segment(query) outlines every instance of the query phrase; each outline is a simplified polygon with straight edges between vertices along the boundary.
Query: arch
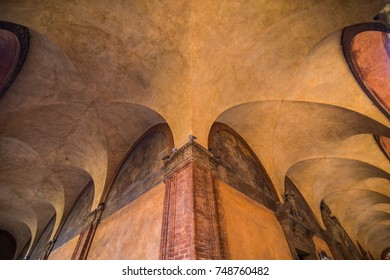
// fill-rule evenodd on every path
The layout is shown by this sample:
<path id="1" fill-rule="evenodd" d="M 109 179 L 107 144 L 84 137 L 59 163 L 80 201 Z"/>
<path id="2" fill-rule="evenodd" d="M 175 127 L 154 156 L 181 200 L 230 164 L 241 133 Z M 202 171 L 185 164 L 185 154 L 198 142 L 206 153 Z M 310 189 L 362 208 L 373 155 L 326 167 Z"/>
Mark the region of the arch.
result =
<path id="1" fill-rule="evenodd" d="M 54 215 L 47 224 L 41 234 L 37 240 L 37 241 L 33 247 L 30 247 L 29 259 L 37 260 L 39 259 L 43 259 L 47 252 L 48 247 L 47 247 L 55 225 L 56 221 L 56 215 Z"/>
<path id="2" fill-rule="evenodd" d="M 375 140 L 385 156 L 390 160 L 390 138 L 382 136 L 374 135 Z"/>
<path id="3" fill-rule="evenodd" d="M 146 106 L 124 101 L 119 102 L 114 98 L 107 100 L 94 96 L 87 90 L 86 85 L 78 70 L 67 55 L 49 39 L 35 30 L 29 30 L 31 37 L 29 55 L 25 62 L 23 70 L 11 88 L 11 92 L 2 98 L 3 107 L 0 111 L 2 122 L 1 136 L 2 142 L 12 139 L 18 153 L 6 148 L 1 150 L 9 153 L 3 165 L 19 163 L 23 165 L 27 161 L 17 160 L 15 155 L 20 155 L 20 159 L 27 155 L 31 155 L 30 166 L 21 167 L 19 176 L 12 176 L 35 186 L 23 187 L 25 193 L 32 189 L 45 190 L 39 192 L 44 200 L 48 200 L 55 206 L 56 222 L 51 238 L 54 238 L 67 213 L 74 204 L 86 180 L 93 179 L 95 189 L 92 209 L 100 203 L 118 165 L 130 146 L 150 127 L 165 121 L 161 115 Z M 48 221 L 35 222 L 35 224 L 29 223 L 33 237 L 31 247 L 36 243 L 35 234 L 39 234 Z M 0 175 L 9 176 L 5 173 Z"/>
<path id="4" fill-rule="evenodd" d="M 367 235 L 365 240 L 364 240 L 368 247 L 370 252 L 376 260 L 377 259 L 381 259 L 381 255 L 383 251 L 387 249 L 390 245 L 389 238 L 390 240 L 390 224 L 389 222 L 385 223 L 383 221 L 379 223 L 374 225 L 370 230 Z"/>
<path id="5" fill-rule="evenodd" d="M 390 68 L 387 66 L 390 61 L 389 50 L 385 47 L 384 35 L 390 33 L 390 28 L 379 22 L 373 23 L 363 23 L 350 26 L 344 28 L 342 34 L 341 42 L 344 56 L 352 73 L 359 85 L 376 106 L 390 119 L 390 101 L 387 96 L 390 89 L 390 83 L 388 82 L 390 78 Z M 375 74 L 375 79 L 372 78 L 371 74 Z"/>
<path id="6" fill-rule="evenodd" d="M 362 213 L 362 214 L 358 216 L 355 228 L 355 234 L 358 239 L 363 243 L 361 243 L 367 250 L 367 244 L 364 243 L 366 237 L 369 231 L 374 225 L 378 224 L 383 221 L 389 221 L 390 219 L 390 211 L 388 212 L 376 210 L 367 210 Z M 377 203 L 376 205 L 380 204 L 381 203 Z M 369 221 L 371 222 L 366 222 Z"/>
<path id="7" fill-rule="evenodd" d="M 16 245 L 16 241 L 14 237 L 8 232 L 4 230 L 0 229 L 0 249 L 1 247 L 0 254 L 0 260 L 11 260 L 15 258 L 17 246 Z"/>
<path id="8" fill-rule="evenodd" d="M 384 260 L 390 260 L 390 247 L 389 247 L 384 250 L 383 251 L 381 255 L 381 259 Z"/>
<path id="9" fill-rule="evenodd" d="M 304 212 L 305 219 L 307 220 L 308 225 L 318 236 L 322 237 L 321 229 L 320 224 L 317 219 L 311 208 L 304 197 L 299 190 L 292 180 L 288 177 L 286 175 L 285 184 L 285 192 L 287 193 L 291 191 L 295 194 L 295 200 L 297 205 L 297 209 Z"/>
<path id="10" fill-rule="evenodd" d="M 287 176 L 292 178 L 303 195 L 308 202 L 311 208 L 320 222 L 321 222 L 319 210 L 321 201 L 330 193 L 341 190 L 350 190 L 354 188 L 354 185 L 361 183 L 370 178 L 382 178 L 385 180 L 390 180 L 390 175 L 384 170 L 368 163 L 353 159 L 332 157 L 325 157 L 323 158 L 316 158 L 304 160 L 295 164 L 288 169 Z M 372 180 L 372 184 L 376 185 L 378 182 Z M 370 186 L 362 186 L 363 189 Z"/>
<path id="11" fill-rule="evenodd" d="M 339 221 L 337 217 L 333 216 L 330 207 L 323 201 L 321 201 L 321 213 L 324 223 L 328 237 L 328 241 L 333 254 L 336 259 L 344 259 L 349 260 L 358 259 L 362 259 L 362 257 L 348 234 L 342 225 Z"/>
<path id="12" fill-rule="evenodd" d="M 273 185 L 266 171 L 258 158 L 246 141 L 235 131 L 230 127 L 222 123 L 216 122 L 210 129 L 208 140 L 208 146 L 212 153 L 220 162 L 218 165 L 219 175 L 220 179 L 239 191 L 251 198 L 263 204 L 274 211 L 276 207 L 275 203 L 279 200 Z"/>
<path id="13" fill-rule="evenodd" d="M 94 196 L 94 184 L 92 180 L 90 180 L 81 191 L 77 199 L 70 210 L 67 214 L 66 217 L 56 233 L 54 237 L 55 242 L 53 248 L 55 250 L 63 245 L 72 239 L 76 236 L 87 226 L 85 219 L 92 209 L 91 210 Z"/>
<path id="14" fill-rule="evenodd" d="M 97 229 L 88 254 L 88 258 L 97 259 L 139 259 L 159 259 L 159 247 L 161 236 L 161 224 L 163 213 L 164 186 L 163 182 L 167 171 L 162 159 L 170 155 L 173 147 L 173 138 L 169 126 L 165 123 L 161 123 L 150 128 L 134 142 L 121 161 L 104 199 L 104 209 L 101 222 Z M 111 248 L 117 248 L 114 253 Z"/>
<path id="15" fill-rule="evenodd" d="M 26 259 L 28 250 L 29 250 L 30 245 L 31 241 L 31 237 L 30 239 L 28 239 L 26 243 L 23 248 L 19 250 L 18 257 L 17 259 L 19 260 L 23 260 Z"/>
<path id="16" fill-rule="evenodd" d="M 331 256 L 326 240 L 326 236 L 323 236 L 320 226 L 305 199 L 290 178 L 286 177 L 285 180 L 285 196 L 284 203 L 279 205 L 275 214 L 282 227 L 288 241 L 290 250 L 295 259 L 304 260 L 313 259 L 317 259 L 326 252 Z"/>
<path id="17" fill-rule="evenodd" d="M 125 156 L 122 160 L 117 169 L 103 201 L 107 205 L 102 217 L 104 218 L 108 216 L 157 185 L 163 181 L 164 169 L 162 160 L 164 156 L 169 156 L 174 146 L 173 137 L 172 133 L 169 127 L 165 122 L 154 126 L 147 130 L 142 136 L 138 138 L 130 148 Z M 125 198 L 122 192 L 129 192 Z M 138 157 L 137 154 L 142 154 L 142 158 Z M 135 173 L 132 173 L 134 169 Z"/>
<path id="18" fill-rule="evenodd" d="M 362 189 L 354 188 L 356 189 L 342 190 L 328 194 L 324 199 L 328 205 L 332 208 L 333 215 L 335 215 L 342 226 L 354 243 L 356 245 L 358 241 L 365 249 L 367 251 L 373 254 L 375 258 L 379 258 L 378 252 L 384 249 L 385 244 L 382 242 L 373 242 L 380 236 L 383 242 L 387 240 L 387 229 L 383 227 L 375 228 L 379 225 L 389 223 L 390 219 L 389 213 L 386 211 L 386 207 L 389 208 L 390 202 L 390 197 L 374 190 Z M 374 234 L 380 234 L 375 237 Z"/>
<path id="19" fill-rule="evenodd" d="M 356 148 L 366 147 L 374 143 L 372 136 L 368 139 L 359 139 L 358 146 L 350 142 L 351 137 L 359 135 L 376 134 L 390 136 L 389 128 L 380 123 L 357 112 L 333 105 L 300 101 L 263 101 L 243 104 L 229 109 L 221 114 L 216 121 L 224 123 L 233 128 L 246 139 L 264 166 L 274 184 L 280 198 L 283 194 L 284 180 L 286 173 L 292 165 L 305 159 L 328 155 L 337 154 L 347 157 L 351 154 L 356 155 Z M 345 146 L 341 150 L 340 145 Z M 374 156 L 370 156 L 374 161 Z"/>
<path id="20" fill-rule="evenodd" d="M 16 251 L 16 256 L 20 256 L 23 249 L 23 254 L 22 258 L 27 254 L 27 250 L 30 248 L 32 235 L 36 233 L 31 230 L 31 226 L 22 219 L 15 219 L 15 217 L 8 212 L 0 213 L 0 228 L 10 233 L 15 239 L 17 248 Z"/>
<path id="21" fill-rule="evenodd" d="M 2 55 L 2 59 L 0 62 L 0 99 L 4 95 L 13 82 L 17 76 L 19 72 L 22 67 L 27 55 L 30 40 L 29 36 L 29 32 L 27 28 L 23 26 L 13 23 L 8 22 L 0 21 L 0 52 Z"/>

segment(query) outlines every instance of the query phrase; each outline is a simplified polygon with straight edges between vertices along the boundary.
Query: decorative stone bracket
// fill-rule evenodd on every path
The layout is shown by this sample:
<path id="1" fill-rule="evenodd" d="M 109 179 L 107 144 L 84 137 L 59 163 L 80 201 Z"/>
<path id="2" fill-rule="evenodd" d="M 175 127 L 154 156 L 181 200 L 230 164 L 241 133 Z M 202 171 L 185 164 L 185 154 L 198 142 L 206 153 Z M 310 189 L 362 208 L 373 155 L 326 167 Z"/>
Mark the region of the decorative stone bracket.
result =
<path id="1" fill-rule="evenodd" d="M 286 200 L 284 204 L 280 204 L 275 214 L 278 220 L 282 227 L 285 234 L 291 251 L 295 259 L 299 259 L 299 255 L 298 250 L 306 254 L 306 259 L 316 259 L 315 246 L 312 238 L 316 231 L 313 229 L 308 221 L 307 217 L 303 211 L 299 211 L 296 206 L 294 197 L 294 193 L 291 191 L 285 194 Z"/>

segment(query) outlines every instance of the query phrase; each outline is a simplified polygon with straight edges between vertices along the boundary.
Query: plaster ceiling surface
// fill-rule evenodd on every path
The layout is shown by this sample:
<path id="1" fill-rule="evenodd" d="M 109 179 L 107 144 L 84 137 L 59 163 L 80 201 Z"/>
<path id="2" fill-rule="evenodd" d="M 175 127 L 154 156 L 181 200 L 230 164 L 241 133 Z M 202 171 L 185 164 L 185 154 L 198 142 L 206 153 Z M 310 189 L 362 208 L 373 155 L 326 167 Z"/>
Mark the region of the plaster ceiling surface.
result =
<path id="1" fill-rule="evenodd" d="M 254 150 L 268 173 L 280 197 L 284 194 L 284 176 L 289 176 L 303 194 L 319 220 L 319 202 L 325 198 L 333 212 L 346 226 L 349 234 L 377 257 L 389 243 L 390 237 L 373 239 L 388 229 L 388 186 L 390 168 L 388 160 L 374 140 L 372 134 L 390 137 L 389 121 L 360 88 L 346 64 L 340 44 L 341 29 L 347 25 L 370 21 L 383 6 L 381 0 L 227 1 L 140 1 L 75 1 L 1 0 L 0 5 L 0 20 L 21 24 L 29 28 L 31 37 L 28 56 L 16 80 L 0 101 L 0 193 L 0 227 L 15 236 L 19 252 L 31 236 L 30 248 L 34 245 L 52 216 L 57 216 L 52 237 L 89 180 L 94 181 L 95 195 L 91 210 L 98 205 L 124 156 L 139 137 L 153 125 L 166 122 L 171 128 L 176 146 L 182 145 L 190 134 L 196 135 L 200 144 L 206 146 L 210 128 L 215 121 L 224 122 L 238 132 Z M 357 200 L 364 199 L 367 207 L 346 216 L 337 202 L 347 198 L 350 190 Z M 381 221 L 371 230 L 371 221 Z"/>

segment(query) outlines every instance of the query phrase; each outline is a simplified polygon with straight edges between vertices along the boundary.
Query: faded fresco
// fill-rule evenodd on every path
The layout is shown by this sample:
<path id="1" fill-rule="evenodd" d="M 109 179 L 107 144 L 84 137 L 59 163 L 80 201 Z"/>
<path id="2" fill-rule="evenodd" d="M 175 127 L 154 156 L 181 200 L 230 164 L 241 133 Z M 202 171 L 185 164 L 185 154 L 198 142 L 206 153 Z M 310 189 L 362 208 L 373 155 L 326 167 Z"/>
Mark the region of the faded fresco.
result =
<path id="1" fill-rule="evenodd" d="M 220 163 L 218 168 L 220 179 L 244 194 L 273 210 L 275 210 L 276 195 L 270 182 L 265 173 L 260 166 L 258 161 L 255 156 L 250 150 L 245 143 L 229 132 L 224 130 L 218 130 L 214 135 L 212 151 L 216 158 L 220 158 Z"/>
<path id="2" fill-rule="evenodd" d="M 82 231 L 85 225 L 84 218 L 90 213 L 93 200 L 94 196 L 94 185 L 91 181 L 85 188 L 78 199 L 67 218 L 57 238 L 56 242 L 54 246 L 54 250 L 61 246 L 70 240 Z"/>
<path id="3" fill-rule="evenodd" d="M 37 243 L 31 253 L 29 259 L 33 260 L 37 260 L 43 258 L 45 254 L 45 245 L 50 241 L 50 237 L 54 227 L 56 218 L 55 215 L 50 221 L 45 229 L 41 235 Z"/>
<path id="4" fill-rule="evenodd" d="M 292 181 L 287 177 L 286 176 L 285 183 L 285 193 L 293 194 L 296 207 L 312 231 L 313 230 L 318 236 L 322 237 L 321 230 L 319 225 L 314 215 L 306 201 L 300 192 Z"/>
<path id="5" fill-rule="evenodd" d="M 163 181 L 164 169 L 162 158 L 168 154 L 168 141 L 165 134 L 160 131 L 156 131 L 149 134 L 134 148 L 122 166 L 111 189 L 106 202 L 106 208 L 103 214 L 103 218 L 106 218 L 129 203 L 148 191 Z"/>

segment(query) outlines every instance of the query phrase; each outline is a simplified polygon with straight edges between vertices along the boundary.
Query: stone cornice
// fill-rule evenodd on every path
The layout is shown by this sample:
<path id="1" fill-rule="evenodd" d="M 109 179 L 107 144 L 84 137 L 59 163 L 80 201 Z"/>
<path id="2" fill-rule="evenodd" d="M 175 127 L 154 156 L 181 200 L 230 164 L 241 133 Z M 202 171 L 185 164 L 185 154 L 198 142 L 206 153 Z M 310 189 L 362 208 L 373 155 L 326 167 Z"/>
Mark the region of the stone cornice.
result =
<path id="1" fill-rule="evenodd" d="M 215 168 L 218 161 L 211 152 L 193 140 L 191 140 L 185 144 L 181 147 L 173 152 L 169 158 L 164 159 L 164 163 L 167 168 L 169 172 L 178 167 L 187 163 L 192 160 L 207 166 L 213 169 Z"/>

